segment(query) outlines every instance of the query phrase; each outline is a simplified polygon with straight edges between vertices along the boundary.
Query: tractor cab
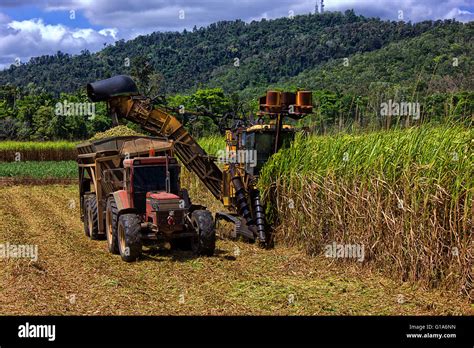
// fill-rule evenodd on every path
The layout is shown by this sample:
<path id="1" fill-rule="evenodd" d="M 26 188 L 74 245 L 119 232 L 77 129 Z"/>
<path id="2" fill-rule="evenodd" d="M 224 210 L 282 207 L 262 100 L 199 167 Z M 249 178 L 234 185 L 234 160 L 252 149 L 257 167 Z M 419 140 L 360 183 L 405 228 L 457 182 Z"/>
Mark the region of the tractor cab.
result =
<path id="1" fill-rule="evenodd" d="M 167 156 L 158 156 L 156 157 L 149 157 L 129 159 L 124 160 L 124 166 L 129 183 L 127 187 L 127 191 L 133 201 L 133 205 L 139 214 L 145 215 L 145 221 L 149 222 L 156 226 L 160 225 L 169 227 L 168 230 L 183 224 L 184 210 L 188 208 L 184 198 L 185 194 L 180 189 L 180 166 L 176 158 Z"/>
<path id="2" fill-rule="evenodd" d="M 168 200 L 170 196 L 178 196 L 180 188 L 180 167 L 175 157 L 161 156 L 153 157 L 129 159 L 124 160 L 124 166 L 129 183 L 127 190 L 133 195 L 134 206 L 141 212 L 145 212 L 145 198 L 151 194 L 155 197 L 166 197 Z M 158 195 L 162 192 L 167 193 L 167 195 Z"/>

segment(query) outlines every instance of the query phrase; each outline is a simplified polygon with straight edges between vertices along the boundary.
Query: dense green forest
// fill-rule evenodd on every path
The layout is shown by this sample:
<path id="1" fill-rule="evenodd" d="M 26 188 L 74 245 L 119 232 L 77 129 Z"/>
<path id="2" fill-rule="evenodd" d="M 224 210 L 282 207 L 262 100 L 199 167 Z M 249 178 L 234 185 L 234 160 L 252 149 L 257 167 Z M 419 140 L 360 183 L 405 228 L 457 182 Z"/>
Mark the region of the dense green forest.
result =
<path id="1" fill-rule="evenodd" d="M 411 48 L 408 57 L 399 53 L 392 59 L 405 61 L 407 73 L 415 66 L 424 65 L 417 60 L 435 55 L 440 41 L 448 58 L 464 54 L 471 44 L 473 26 L 452 21 L 427 21 L 414 24 L 402 22 L 387 21 L 357 16 L 350 10 L 345 13 L 333 12 L 321 14 L 313 14 L 248 23 L 241 21 L 218 22 L 207 27 L 184 32 L 154 33 L 127 42 L 119 41 L 97 53 L 84 52 L 80 55 L 73 56 L 59 52 L 55 55 L 32 58 L 29 63 L 14 66 L 0 73 L 0 85 L 11 83 L 18 86 L 25 86 L 31 82 L 48 92 L 56 94 L 74 92 L 88 82 L 122 73 L 131 74 L 138 57 L 145 57 L 153 67 L 163 78 L 163 91 L 169 93 L 183 92 L 212 83 L 217 83 L 227 91 L 238 91 L 245 87 L 260 86 L 294 76 L 328 62 L 379 49 L 389 44 L 420 36 L 426 32 L 433 32 L 414 52 Z M 443 38 L 449 35 L 449 43 L 437 39 L 439 34 Z"/>
<path id="2" fill-rule="evenodd" d="M 296 87 L 311 89 L 328 89 L 337 92 L 346 92 L 364 95 L 371 95 L 377 89 L 386 88 L 410 95 L 414 92 L 425 95 L 440 92 L 451 92 L 474 89 L 474 43 L 472 39 L 474 35 L 474 23 L 467 24 L 451 23 L 437 27 L 416 37 L 400 41 L 392 42 L 381 48 L 370 52 L 359 53 L 340 59 L 334 59 L 324 62 L 291 77 L 283 77 L 273 86 Z M 231 78 L 224 76 L 216 81 L 219 86 L 226 88 Z M 264 91 L 260 88 L 248 88 L 241 95 L 248 95 Z"/>
<path id="3" fill-rule="evenodd" d="M 206 109 L 218 114 L 257 111 L 257 98 L 269 88 L 284 90 L 310 89 L 314 94 L 315 113 L 299 124 L 324 132 L 356 126 L 375 127 L 412 123 L 411 118 L 385 118 L 380 115 L 380 104 L 386 101 L 420 103 L 420 121 L 438 122 L 447 118 L 470 122 L 474 113 L 474 51 L 473 47 L 474 27 L 472 22 L 464 24 L 452 20 L 412 23 L 388 21 L 360 16 L 349 10 L 344 13 L 334 12 L 306 15 L 247 23 L 240 21 L 219 22 L 206 27 L 178 33 L 153 33 L 127 42 L 119 41 L 96 53 L 85 51 L 81 55 L 73 56 L 59 52 L 55 55 L 32 58 L 29 62 L 0 71 L 0 139 L 84 139 L 111 126 L 103 103 L 96 104 L 94 117 L 58 115 L 55 111 L 58 102 L 86 102 L 85 83 L 119 74 L 129 74 L 135 78 L 142 92 L 151 96 L 162 94 L 167 95 L 167 106 L 174 110 L 182 104 L 188 110 Z M 215 133 L 218 128 L 209 118 L 199 117 L 188 122 L 188 128 L 197 136 Z M 186 115 L 178 115 L 187 121 Z"/>

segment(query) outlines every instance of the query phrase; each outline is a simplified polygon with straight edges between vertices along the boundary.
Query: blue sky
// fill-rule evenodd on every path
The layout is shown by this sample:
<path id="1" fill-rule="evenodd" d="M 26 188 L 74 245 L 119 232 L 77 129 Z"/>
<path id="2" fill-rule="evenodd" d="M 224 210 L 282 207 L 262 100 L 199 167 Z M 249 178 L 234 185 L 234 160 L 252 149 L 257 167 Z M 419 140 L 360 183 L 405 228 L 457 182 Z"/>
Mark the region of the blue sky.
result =
<path id="1" fill-rule="evenodd" d="M 172 31 L 190 29 L 195 25 L 199 27 L 221 20 L 241 19 L 247 21 L 287 16 L 291 13 L 304 14 L 315 11 L 316 0 L 140 0 L 0 0 L 0 68 L 4 68 L 18 60 L 25 63 L 30 57 L 53 53 L 60 51 L 76 54 L 85 49 L 96 51 L 100 49 L 107 43 L 112 43 L 119 39 L 129 39 L 156 31 Z M 415 22 L 428 19 L 442 19 L 453 18 L 465 22 L 474 20 L 474 0 L 325 0 L 325 11 L 342 11 L 353 8 L 357 13 L 368 17 L 375 16 L 384 19 L 397 20 L 402 10 L 404 20 Z"/>

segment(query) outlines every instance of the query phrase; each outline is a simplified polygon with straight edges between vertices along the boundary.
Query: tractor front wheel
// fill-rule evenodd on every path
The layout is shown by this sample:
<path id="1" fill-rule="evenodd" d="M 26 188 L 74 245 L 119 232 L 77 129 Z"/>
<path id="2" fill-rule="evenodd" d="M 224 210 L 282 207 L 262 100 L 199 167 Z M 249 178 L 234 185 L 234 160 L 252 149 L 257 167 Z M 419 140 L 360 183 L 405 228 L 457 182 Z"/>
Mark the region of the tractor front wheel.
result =
<path id="1" fill-rule="evenodd" d="M 199 255 L 212 256 L 215 250 L 216 236 L 215 232 L 214 221 L 211 212 L 204 210 L 197 210 L 193 211 L 191 220 L 195 231 L 196 232 L 196 236 L 192 238 L 192 249 L 195 254 Z"/>
<path id="2" fill-rule="evenodd" d="M 130 262 L 136 261 L 140 256 L 142 252 L 142 248 L 141 231 L 140 221 L 139 217 L 135 214 L 122 214 L 119 218 L 117 227 L 117 231 L 119 252 L 123 261 Z"/>

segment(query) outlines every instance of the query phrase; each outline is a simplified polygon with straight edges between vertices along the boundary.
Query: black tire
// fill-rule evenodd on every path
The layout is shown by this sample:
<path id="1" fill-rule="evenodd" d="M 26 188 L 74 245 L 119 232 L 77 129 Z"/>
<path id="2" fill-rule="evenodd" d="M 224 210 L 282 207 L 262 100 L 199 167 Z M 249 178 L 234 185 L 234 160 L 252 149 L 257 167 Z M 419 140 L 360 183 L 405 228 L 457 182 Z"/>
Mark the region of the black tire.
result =
<path id="1" fill-rule="evenodd" d="M 110 253 L 115 254 L 119 254 L 118 238 L 117 234 L 118 216 L 118 209 L 114 197 L 109 197 L 107 201 L 106 216 L 106 236 L 108 249 Z"/>
<path id="2" fill-rule="evenodd" d="M 98 221 L 97 199 L 95 195 L 90 195 L 85 199 L 84 210 L 84 229 L 86 236 L 92 240 L 96 240 L 100 239 Z"/>
<path id="3" fill-rule="evenodd" d="M 85 236 L 89 238 L 88 218 L 88 204 L 89 197 L 87 196 L 84 197 L 83 208 L 83 220 L 84 232 Z"/>
<path id="4" fill-rule="evenodd" d="M 212 256 L 215 250 L 216 238 L 214 222 L 211 212 L 206 210 L 197 210 L 192 212 L 192 216 L 191 218 L 193 226 L 197 234 L 192 240 L 192 249 L 195 254 L 199 255 Z"/>
<path id="5" fill-rule="evenodd" d="M 132 262 L 137 260 L 140 256 L 142 252 L 142 247 L 140 219 L 136 214 L 121 214 L 118 220 L 117 231 L 119 251 L 122 259 L 127 262 Z"/>

